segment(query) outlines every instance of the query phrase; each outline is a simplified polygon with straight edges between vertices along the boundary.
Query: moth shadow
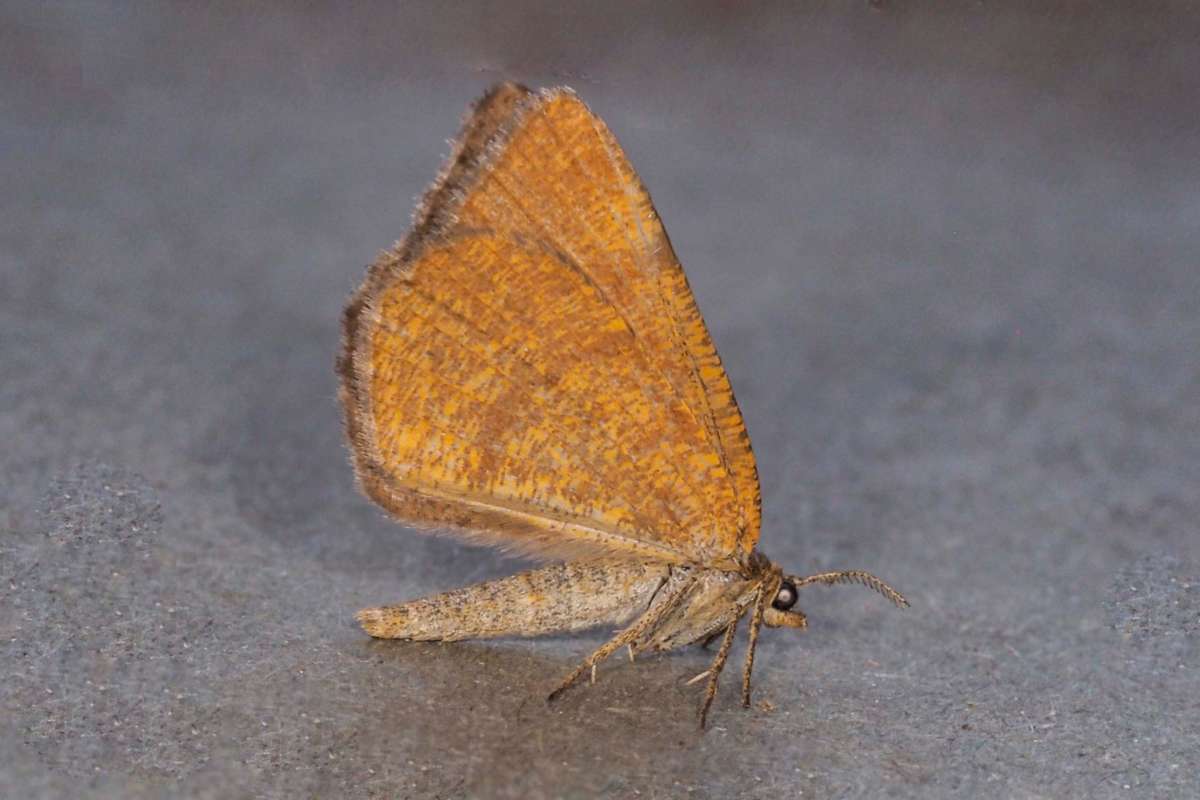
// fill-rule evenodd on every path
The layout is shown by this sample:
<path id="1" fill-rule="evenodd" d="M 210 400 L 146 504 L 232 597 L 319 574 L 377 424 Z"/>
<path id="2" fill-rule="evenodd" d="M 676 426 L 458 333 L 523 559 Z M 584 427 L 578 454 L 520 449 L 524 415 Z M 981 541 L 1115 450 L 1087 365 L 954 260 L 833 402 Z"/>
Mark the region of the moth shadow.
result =
<path id="1" fill-rule="evenodd" d="M 605 774 L 618 783 L 601 787 L 619 793 L 664 765 L 693 780 L 737 780 L 748 768 L 743 755 L 771 741 L 792 740 L 796 729 L 816 730 L 807 705 L 780 696 L 780 688 L 757 690 L 752 709 L 743 709 L 740 702 L 740 645 L 735 649 L 704 732 L 699 726 L 698 711 L 704 691 L 703 681 L 688 685 L 688 680 L 707 669 L 716 651 L 695 646 L 667 653 L 639 655 L 633 663 L 620 651 L 599 667 L 595 685 L 585 680 L 551 703 L 546 698 L 570 670 L 605 640 L 604 630 L 546 639 L 442 643 L 366 640 L 354 645 L 352 654 L 364 660 L 355 694 L 364 693 L 356 743 L 384 763 L 401 752 L 414 763 L 451 764 L 464 771 L 456 790 L 467 796 L 534 796 L 578 782 L 580 792 L 597 790 L 596 775 Z M 797 748 L 821 750 L 821 741 L 799 742 Z"/>
<path id="2" fill-rule="evenodd" d="M 567 729 L 596 722 L 598 715 L 615 724 L 625 720 L 632 724 L 616 726 L 631 731 L 638 729 L 636 719 L 654 717 L 656 731 L 663 718 L 679 718 L 687 730 L 697 729 L 696 712 L 702 686 L 686 686 L 687 680 L 706 669 L 714 653 L 697 646 L 666 653 L 640 654 L 631 662 L 626 651 L 620 651 L 598 666 L 595 684 L 585 678 L 552 703 L 547 698 L 565 676 L 607 638 L 601 632 L 589 631 L 536 640 L 504 639 L 439 643 L 378 640 L 368 640 L 360 644 L 361 654 L 373 661 L 381 674 L 379 680 L 393 683 L 397 692 L 419 694 L 426 706 L 446 711 L 448 717 L 457 717 L 457 712 L 469 714 L 475 726 L 490 721 L 498 725 L 516 724 Z"/>

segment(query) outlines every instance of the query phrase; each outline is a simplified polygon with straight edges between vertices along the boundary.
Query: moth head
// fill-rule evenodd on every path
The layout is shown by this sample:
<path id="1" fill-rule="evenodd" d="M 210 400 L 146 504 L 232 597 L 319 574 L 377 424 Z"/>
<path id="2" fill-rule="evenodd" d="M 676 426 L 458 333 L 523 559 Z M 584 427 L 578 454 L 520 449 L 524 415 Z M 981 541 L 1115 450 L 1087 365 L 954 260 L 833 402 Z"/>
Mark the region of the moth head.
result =
<path id="1" fill-rule="evenodd" d="M 807 619 L 803 612 L 793 608 L 798 598 L 798 590 L 793 578 L 782 578 L 776 590 L 770 606 L 764 609 L 763 618 L 764 623 L 770 627 L 789 627 L 801 629 L 807 627 Z"/>
<path id="2" fill-rule="evenodd" d="M 807 627 L 807 618 L 802 612 L 794 608 L 800 587 L 816 583 L 828 585 L 843 583 L 857 583 L 879 593 L 899 607 L 906 607 L 910 604 L 901 594 L 877 577 L 867 572 L 852 570 L 850 571 L 828 572 L 804 577 L 790 576 L 781 577 L 770 606 L 764 610 L 763 620 L 766 625 L 773 627 L 791 627 L 801 629 Z"/>

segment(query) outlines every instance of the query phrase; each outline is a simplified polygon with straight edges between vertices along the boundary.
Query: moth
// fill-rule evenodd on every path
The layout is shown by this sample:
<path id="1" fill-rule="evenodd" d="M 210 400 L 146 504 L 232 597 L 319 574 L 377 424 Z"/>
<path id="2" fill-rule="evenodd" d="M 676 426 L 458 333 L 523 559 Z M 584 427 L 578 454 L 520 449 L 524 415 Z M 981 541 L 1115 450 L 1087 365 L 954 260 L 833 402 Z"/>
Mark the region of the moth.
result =
<path id="1" fill-rule="evenodd" d="M 748 707 L 755 648 L 762 626 L 804 629 L 807 617 L 795 607 L 800 588 L 857 581 L 902 607 L 908 601 L 871 573 L 854 570 L 790 576 L 756 549 L 761 527 L 761 500 L 755 458 L 732 388 L 650 197 L 608 127 L 567 87 L 534 91 L 510 82 L 490 88 L 469 112 L 446 166 L 418 206 L 410 233 L 375 261 L 344 312 L 340 394 L 358 482 L 368 496 L 410 527 L 448 532 L 549 562 L 539 569 L 400 604 L 361 610 L 356 618 L 373 637 L 424 641 L 536 636 L 602 626 L 620 628 L 549 694 L 554 699 L 621 647 L 633 655 L 721 639 L 710 668 L 692 680 L 707 680 L 699 715 L 703 727 L 741 619 L 750 617 L 740 699 Z"/>

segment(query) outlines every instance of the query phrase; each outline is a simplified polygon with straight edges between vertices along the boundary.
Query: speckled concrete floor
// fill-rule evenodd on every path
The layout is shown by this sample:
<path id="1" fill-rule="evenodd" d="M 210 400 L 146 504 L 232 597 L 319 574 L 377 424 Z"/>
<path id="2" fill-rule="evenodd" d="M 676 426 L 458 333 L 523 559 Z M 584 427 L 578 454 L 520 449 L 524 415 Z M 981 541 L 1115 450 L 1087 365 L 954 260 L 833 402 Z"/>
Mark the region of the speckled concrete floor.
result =
<path id="1" fill-rule="evenodd" d="M 1200 795 L 1200 115 L 1200 25 L 1179 6 L 1126 14 L 975 4 L 951 15 L 887 3 L 813 12 L 719 5 L 565 13 L 548 6 L 340 6 L 293 11 L 209 5 L 3 4 L 0 25 L 0 797 L 1179 797 Z M 808 633 L 770 632 L 761 647 L 756 696 L 769 706 L 743 712 L 728 681 L 706 735 L 695 729 L 696 688 L 682 685 L 707 659 L 694 650 L 603 669 L 599 683 L 548 709 L 541 698 L 600 636 L 445 646 L 370 642 L 354 628 L 353 610 L 517 570 L 496 554 L 406 532 L 357 495 L 343 448 L 332 366 L 340 307 L 375 252 L 403 233 L 414 197 L 432 177 L 466 103 L 499 77 L 573 85 L 612 126 L 654 194 L 731 374 L 758 452 L 765 499 L 764 551 L 795 570 L 868 567 L 907 591 L 914 609 L 900 614 L 866 591 L 814 590 L 803 597 Z"/>

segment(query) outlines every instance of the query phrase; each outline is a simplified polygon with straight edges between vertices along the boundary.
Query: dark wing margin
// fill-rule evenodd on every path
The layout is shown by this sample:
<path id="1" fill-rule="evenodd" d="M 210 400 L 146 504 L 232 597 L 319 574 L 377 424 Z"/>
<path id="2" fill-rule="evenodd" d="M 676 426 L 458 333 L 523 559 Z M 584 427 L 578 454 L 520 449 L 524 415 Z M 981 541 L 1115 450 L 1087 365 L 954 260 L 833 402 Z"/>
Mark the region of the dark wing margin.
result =
<path id="1" fill-rule="evenodd" d="M 413 226 L 393 250 L 383 252 L 369 267 L 367 277 L 350 299 L 343 313 L 341 349 L 336 363 L 336 371 L 341 379 L 339 397 L 345 410 L 346 434 L 351 443 L 356 472 L 369 496 L 379 499 L 366 475 L 377 468 L 365 458 L 366 444 L 363 427 L 367 417 L 367 395 L 370 387 L 360 385 L 359 377 L 362 373 L 355 368 L 355 350 L 364 311 L 370 298 L 374 297 L 395 270 L 414 260 L 417 253 L 430 240 L 444 234 L 453 221 L 453 210 L 473 183 L 489 146 L 506 135 L 522 104 L 536 95 L 526 87 L 512 82 L 503 82 L 492 87 L 468 110 L 447 165 L 426 192 L 413 214 Z"/>

